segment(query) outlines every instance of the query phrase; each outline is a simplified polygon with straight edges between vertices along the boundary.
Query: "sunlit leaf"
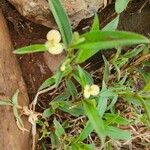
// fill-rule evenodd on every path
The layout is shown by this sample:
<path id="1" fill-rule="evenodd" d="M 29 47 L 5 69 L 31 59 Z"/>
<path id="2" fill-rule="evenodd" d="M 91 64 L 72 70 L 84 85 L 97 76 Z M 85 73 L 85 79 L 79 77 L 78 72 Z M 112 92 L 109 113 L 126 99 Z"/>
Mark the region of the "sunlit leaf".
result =
<path id="1" fill-rule="evenodd" d="M 130 140 L 131 138 L 131 133 L 129 131 L 125 131 L 118 128 L 109 126 L 109 127 L 106 128 L 106 132 L 107 136 L 108 136 L 113 139 L 118 140 Z"/>
<path id="2" fill-rule="evenodd" d="M 49 87 L 55 83 L 55 79 L 53 75 L 52 77 L 49 78 L 44 81 L 40 87 L 39 90 L 45 89 L 45 88 Z"/>
<path id="3" fill-rule="evenodd" d="M 96 132 L 101 139 L 102 144 L 103 143 L 105 138 L 105 128 L 102 118 L 101 118 L 97 109 L 95 106 L 95 100 L 84 100 L 83 103 L 84 108 L 87 116 L 89 119 L 89 120 L 91 123 Z"/>
<path id="4" fill-rule="evenodd" d="M 47 118 L 51 116 L 55 111 L 54 109 L 50 108 L 46 109 L 45 109 L 43 113 L 43 117 Z"/>
<path id="5" fill-rule="evenodd" d="M 124 118 L 118 114 L 109 113 L 105 113 L 104 118 L 106 119 L 106 123 L 107 125 L 112 124 L 123 125 L 127 125 L 131 122 L 130 121 Z"/>
<path id="6" fill-rule="evenodd" d="M 115 5 L 115 9 L 118 14 L 124 11 L 126 8 L 130 0 L 116 0 Z"/>
<path id="7" fill-rule="evenodd" d="M 150 40 L 142 35 L 137 34 L 135 33 L 119 31 L 96 31 L 92 32 L 89 32 L 82 35 L 85 39 L 85 40 L 86 41 L 81 44 L 74 46 L 80 50 L 77 53 L 76 63 L 81 63 L 85 61 L 101 50 L 103 50 L 120 47 L 133 45 L 138 44 L 142 44 L 140 43 L 146 44 L 150 43 Z"/>
<path id="8" fill-rule="evenodd" d="M 95 14 L 94 20 L 92 26 L 91 31 L 95 31 L 100 30 L 100 28 L 99 19 L 97 14 Z"/>
<path id="9" fill-rule="evenodd" d="M 74 72 L 73 76 L 78 82 L 78 83 L 82 85 L 82 87 L 83 87 L 88 84 L 91 85 L 93 83 L 93 79 L 89 73 L 79 66 L 78 67 L 76 72 Z"/>
<path id="10" fill-rule="evenodd" d="M 119 16 L 120 18 L 119 14 L 118 16 L 105 26 L 102 30 L 103 31 L 113 31 L 117 29 L 119 21 Z"/>
<path id="11" fill-rule="evenodd" d="M 47 49 L 44 44 L 36 44 L 28 46 L 20 48 L 19 48 L 14 51 L 13 52 L 13 53 L 18 54 L 26 54 L 38 52 L 42 52 L 47 51 Z"/>

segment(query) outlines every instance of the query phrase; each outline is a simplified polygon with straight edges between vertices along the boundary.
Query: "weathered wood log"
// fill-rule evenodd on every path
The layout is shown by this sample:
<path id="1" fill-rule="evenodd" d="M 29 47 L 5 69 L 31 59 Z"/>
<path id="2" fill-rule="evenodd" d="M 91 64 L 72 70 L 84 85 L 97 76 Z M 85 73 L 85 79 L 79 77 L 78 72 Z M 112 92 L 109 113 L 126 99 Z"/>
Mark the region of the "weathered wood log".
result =
<path id="1" fill-rule="evenodd" d="M 11 98 L 18 88 L 20 92 L 19 97 L 19 103 L 21 106 L 30 104 L 29 103 L 29 101 L 27 93 L 20 69 L 15 56 L 12 52 L 13 49 L 11 41 L 6 23 L 1 11 L 0 12 L 0 99 L 7 98 Z M 3 150 L 29 150 L 31 149 L 30 138 L 30 133 L 26 132 L 23 134 L 18 128 L 12 111 L 12 107 L 8 106 L 0 106 L 0 149 Z M 26 118 L 23 118 L 24 123 L 26 128 L 30 130 L 30 126 Z"/>
<path id="2" fill-rule="evenodd" d="M 48 2 L 45 0 L 8 0 L 20 13 L 21 15 L 34 22 L 40 24 L 44 25 L 51 28 L 56 27 L 52 14 L 51 14 L 49 9 Z M 78 25 L 81 20 L 92 16 L 98 9 L 103 7 L 107 2 L 109 0 L 61 0 L 63 5 L 67 12 L 69 16 L 72 26 L 75 27 Z"/>

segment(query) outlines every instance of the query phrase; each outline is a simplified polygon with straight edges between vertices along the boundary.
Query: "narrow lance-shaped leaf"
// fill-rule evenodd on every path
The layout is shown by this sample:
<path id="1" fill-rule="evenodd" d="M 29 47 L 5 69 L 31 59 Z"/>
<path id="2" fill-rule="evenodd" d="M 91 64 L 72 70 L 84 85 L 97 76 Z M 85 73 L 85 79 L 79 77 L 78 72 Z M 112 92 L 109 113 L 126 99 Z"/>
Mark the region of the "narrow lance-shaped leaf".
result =
<path id="1" fill-rule="evenodd" d="M 98 111 L 96 107 L 95 106 L 95 100 L 84 100 L 83 103 L 84 108 L 87 116 L 93 127 L 100 138 L 102 143 L 104 142 L 105 138 L 105 128 L 104 123 L 101 117 L 100 116 Z"/>
<path id="2" fill-rule="evenodd" d="M 74 46 L 74 47 L 79 49 L 78 53 L 77 51 L 76 63 L 81 63 L 85 61 L 89 58 L 91 57 L 99 51 L 101 50 L 115 48 L 120 47 L 133 45 L 138 44 L 142 44 L 140 43 L 146 44 L 150 43 L 150 40 L 142 35 L 134 33 L 129 32 L 117 31 L 95 31 L 93 32 L 89 32 L 82 35 L 85 39 L 85 40 L 86 41 L 81 44 Z"/>
<path id="3" fill-rule="evenodd" d="M 131 138 L 131 133 L 129 131 L 125 131 L 118 128 L 109 126 L 109 127 L 106 128 L 106 130 L 107 136 L 108 136 L 113 139 L 118 140 L 130 140 Z"/>
<path id="4" fill-rule="evenodd" d="M 74 99 L 77 95 L 77 91 L 76 87 L 73 82 L 69 79 L 67 81 L 66 79 L 66 84 L 68 91 L 71 95 Z"/>
<path id="5" fill-rule="evenodd" d="M 130 0 L 116 0 L 115 7 L 115 9 L 118 14 L 124 11 L 126 8 Z"/>
<path id="6" fill-rule="evenodd" d="M 89 85 L 93 84 L 94 80 L 93 82 L 93 79 L 89 73 L 79 66 L 78 65 L 77 72 L 76 71 L 73 75 L 74 77 L 81 85 L 83 87 L 88 84 Z"/>
<path id="7" fill-rule="evenodd" d="M 91 31 L 96 31 L 100 30 L 100 28 L 99 19 L 97 14 L 95 14 L 94 20 L 92 26 Z"/>
<path id="8" fill-rule="evenodd" d="M 50 7 L 51 10 L 57 24 L 59 28 L 62 35 L 62 38 L 65 45 L 67 48 L 70 44 L 72 39 L 72 32 L 71 25 L 70 25 L 68 17 L 60 1 L 61 0 L 48 0 Z"/>
<path id="9" fill-rule="evenodd" d="M 20 48 L 19 48 L 14 51 L 13 52 L 13 53 L 18 54 L 27 54 L 31 53 L 42 52 L 47 51 L 47 49 L 44 44 L 36 44 L 28 46 Z"/>
<path id="10" fill-rule="evenodd" d="M 93 127 L 90 121 L 87 121 L 87 122 L 84 128 L 77 139 L 77 141 L 82 141 L 86 139 L 91 133 L 93 131 Z"/>
<path id="11" fill-rule="evenodd" d="M 138 45 L 137 47 L 130 51 L 129 51 L 122 56 L 123 57 L 127 58 L 131 58 L 135 57 L 144 50 L 146 46 L 142 44 L 143 45 Z"/>
<path id="12" fill-rule="evenodd" d="M 54 122 L 55 129 L 55 133 L 59 139 L 64 133 L 65 135 L 65 132 L 61 124 L 60 124 L 55 118 L 53 122 Z"/>
<path id="13" fill-rule="evenodd" d="M 39 89 L 39 91 L 51 86 L 54 84 L 55 84 L 55 80 L 54 76 L 51 77 L 45 80 L 42 84 Z"/>
<path id="14" fill-rule="evenodd" d="M 119 21 L 119 16 L 120 18 L 119 14 L 118 16 L 105 26 L 102 30 L 103 31 L 113 31 L 117 29 Z"/>
<path id="15" fill-rule="evenodd" d="M 109 79 L 110 72 L 109 67 L 109 63 L 103 54 L 104 65 L 105 65 L 103 76 L 103 80 L 106 85 Z"/>

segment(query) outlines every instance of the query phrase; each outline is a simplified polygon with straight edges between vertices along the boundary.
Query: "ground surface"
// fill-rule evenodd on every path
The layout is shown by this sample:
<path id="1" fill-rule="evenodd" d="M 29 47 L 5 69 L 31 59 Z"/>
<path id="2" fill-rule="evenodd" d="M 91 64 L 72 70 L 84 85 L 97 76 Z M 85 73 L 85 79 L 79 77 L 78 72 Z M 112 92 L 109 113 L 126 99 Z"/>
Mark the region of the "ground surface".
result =
<path id="1" fill-rule="evenodd" d="M 15 9 L 9 4 L 5 0 L 1 0 L 3 12 L 7 20 L 14 48 L 18 48 L 24 46 L 35 43 L 44 43 L 45 41 L 45 37 L 49 29 L 43 26 L 37 25 L 21 17 Z M 52 75 L 52 74 L 48 67 L 44 61 L 43 56 L 44 55 L 40 53 L 38 54 L 32 54 L 28 55 L 18 56 L 18 61 L 20 65 L 25 82 L 27 86 L 28 93 L 30 98 L 30 100 L 32 100 L 37 91 L 38 88 L 43 81 Z M 133 4 L 129 7 L 128 11 L 123 14 L 121 18 L 120 26 L 119 28 L 121 29 L 138 32 L 147 35 L 145 36 L 149 36 L 150 32 L 150 5 L 143 0 L 135 0 Z M 109 20 L 115 16 L 113 6 L 108 6 L 107 8 L 100 13 L 100 20 L 103 27 Z M 76 30 L 83 32 L 88 29 L 91 24 L 92 20 L 93 19 L 86 19 L 88 20 L 83 20 L 79 25 Z M 90 61 L 98 60 L 99 63 L 95 66 L 98 67 L 100 66 L 102 62 L 100 54 L 95 57 Z M 42 100 L 40 104 L 42 108 L 43 107 L 47 107 L 45 106 L 47 102 L 43 103 Z M 44 95 L 45 99 L 46 99 L 48 95 Z M 145 147 L 139 147 L 140 150 L 144 148 Z M 137 143 L 135 144 L 138 144 L 138 140 Z"/>

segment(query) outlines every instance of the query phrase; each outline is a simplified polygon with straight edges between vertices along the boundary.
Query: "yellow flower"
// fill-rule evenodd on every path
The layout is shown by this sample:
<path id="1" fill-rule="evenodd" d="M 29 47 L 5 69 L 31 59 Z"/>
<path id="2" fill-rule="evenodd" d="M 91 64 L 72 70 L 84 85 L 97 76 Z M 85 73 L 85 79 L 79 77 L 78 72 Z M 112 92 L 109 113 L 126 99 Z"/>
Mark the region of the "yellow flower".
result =
<path id="1" fill-rule="evenodd" d="M 98 86 L 94 84 L 93 85 L 89 86 L 91 85 L 86 85 L 84 89 L 84 97 L 87 99 L 91 97 L 89 96 L 97 96 L 99 94 L 99 90 L 100 91 Z"/>
<path id="2" fill-rule="evenodd" d="M 48 32 L 47 35 L 47 39 L 50 43 L 55 45 L 56 44 L 60 43 L 61 39 L 61 35 L 60 35 L 59 31 L 55 30 L 52 30 Z"/>
<path id="3" fill-rule="evenodd" d="M 58 55 L 58 54 L 62 53 L 63 49 L 63 45 L 60 43 L 58 43 L 54 45 L 52 44 L 48 41 L 45 43 L 45 45 L 47 48 L 49 53 L 53 54 L 54 55 Z"/>
<path id="4" fill-rule="evenodd" d="M 89 98 L 91 94 L 90 93 L 90 85 L 86 85 L 84 89 L 84 96 L 87 100 Z"/>
<path id="5" fill-rule="evenodd" d="M 93 96 L 97 96 L 98 95 L 100 90 L 98 86 L 94 84 L 91 86 L 91 95 Z"/>
<path id="6" fill-rule="evenodd" d="M 61 39 L 61 35 L 60 35 L 59 31 L 56 30 L 52 30 L 48 32 L 47 35 L 47 43 L 46 41 L 45 45 L 49 52 L 50 53 L 54 55 L 58 55 L 58 54 L 62 53 L 64 47 L 63 46 L 61 42 L 60 44 Z"/>

